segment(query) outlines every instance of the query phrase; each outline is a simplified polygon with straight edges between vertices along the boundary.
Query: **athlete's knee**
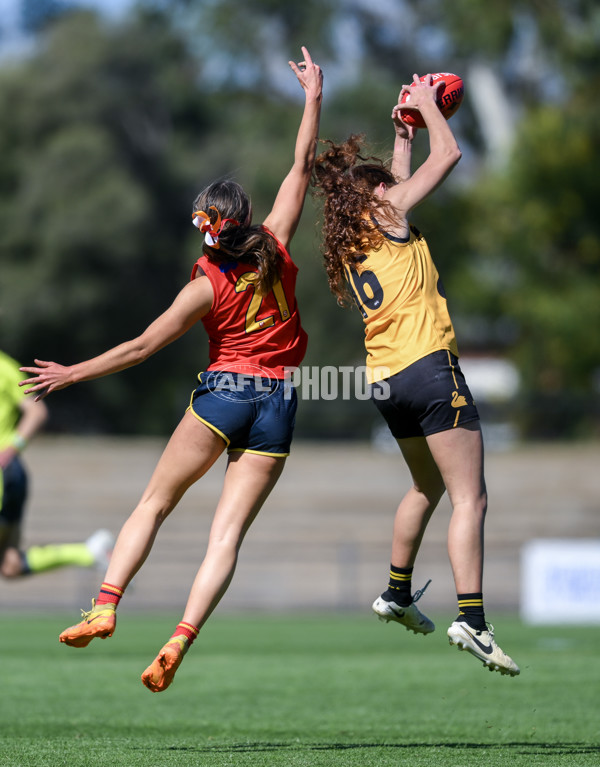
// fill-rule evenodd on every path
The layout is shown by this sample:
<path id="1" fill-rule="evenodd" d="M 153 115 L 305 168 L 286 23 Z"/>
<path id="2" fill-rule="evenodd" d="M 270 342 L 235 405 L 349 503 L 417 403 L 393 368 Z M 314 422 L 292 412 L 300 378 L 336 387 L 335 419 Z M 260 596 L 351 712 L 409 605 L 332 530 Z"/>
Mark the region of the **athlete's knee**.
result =
<path id="1" fill-rule="evenodd" d="M 442 497 L 446 489 L 442 478 L 438 475 L 427 479 L 427 481 L 417 481 L 413 480 L 413 490 L 425 498 L 429 506 L 435 508 Z"/>
<path id="2" fill-rule="evenodd" d="M 483 520 L 487 512 L 488 502 L 488 497 L 485 488 L 482 488 L 479 493 L 475 495 L 472 501 L 472 504 L 476 514 L 478 514 Z"/>
<path id="3" fill-rule="evenodd" d="M 487 494 L 485 491 L 465 497 L 458 500 L 451 499 L 453 510 L 453 516 L 457 516 L 463 518 L 473 518 L 483 525 L 487 510 Z"/>
<path id="4" fill-rule="evenodd" d="M 176 504 L 175 500 L 162 494 L 154 492 L 144 494 L 131 516 L 152 520 L 158 527 L 162 524 L 174 508 Z"/>
<path id="5" fill-rule="evenodd" d="M 23 574 L 25 569 L 23 563 L 23 559 L 21 553 L 16 549 L 11 547 L 5 550 L 0 563 L 0 574 L 3 578 L 10 579 L 18 578 Z"/>
<path id="6" fill-rule="evenodd" d="M 221 567 L 226 567 L 232 572 L 235 570 L 243 536 L 241 534 L 237 536 L 229 534 L 222 536 L 212 536 L 209 540 L 206 551 L 205 560 Z"/>
<path id="7" fill-rule="evenodd" d="M 482 525 L 483 525 L 487 512 L 488 505 L 487 500 L 487 494 L 485 493 L 479 498 L 479 513 L 482 521 Z"/>

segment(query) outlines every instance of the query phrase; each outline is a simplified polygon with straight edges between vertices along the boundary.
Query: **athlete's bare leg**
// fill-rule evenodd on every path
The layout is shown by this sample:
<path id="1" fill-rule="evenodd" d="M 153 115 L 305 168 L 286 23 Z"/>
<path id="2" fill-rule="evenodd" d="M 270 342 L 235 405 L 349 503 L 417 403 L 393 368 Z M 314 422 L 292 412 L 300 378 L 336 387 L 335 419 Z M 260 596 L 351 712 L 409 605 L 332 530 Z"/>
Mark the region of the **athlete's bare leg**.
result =
<path id="1" fill-rule="evenodd" d="M 6 578 L 15 578 L 23 574 L 24 570 L 23 560 L 19 550 L 19 546 L 21 534 L 21 523 L 0 524 L 0 575 Z"/>
<path id="2" fill-rule="evenodd" d="M 424 437 L 417 437 L 398 440 L 401 451 L 411 473 L 413 485 L 403 498 L 396 512 L 393 537 L 391 562 L 395 567 L 406 568 L 413 566 L 427 525 L 445 489 L 442 477 Z"/>
<path id="3" fill-rule="evenodd" d="M 217 605 L 229 586 L 236 566 L 239 549 L 247 531 L 278 479 L 285 463 L 285 458 L 248 453 L 232 453 L 229 457 L 223 490 L 213 520 L 206 554 L 192 586 L 182 621 L 179 625 L 181 632 L 172 636 L 149 667 L 142 674 L 142 683 L 153 692 L 161 692 L 169 687 L 190 643 L 189 631 L 198 632 Z"/>
<path id="4" fill-rule="evenodd" d="M 206 554 L 192 586 L 184 614 L 183 621 L 199 628 L 204 624 L 228 588 L 235 570 L 239 549 L 246 533 L 280 476 L 285 463 L 285 458 L 242 452 L 230 454 L 223 490 L 212 523 Z"/>
<path id="5" fill-rule="evenodd" d="M 483 443 L 479 423 L 475 422 L 427 437 L 427 442 L 445 483 L 452 507 L 452 514 L 448 534 L 448 551 L 457 593 L 477 593 L 482 591 L 484 549 L 483 538 L 484 523 L 487 506 L 487 496 L 484 477 Z"/>
<path id="6" fill-rule="evenodd" d="M 208 471 L 225 449 L 225 441 L 188 411 L 175 430 L 160 459 L 138 505 L 124 524 L 118 536 L 104 580 L 113 585 L 125 589 L 144 562 L 150 551 L 160 526 L 190 486 Z"/>

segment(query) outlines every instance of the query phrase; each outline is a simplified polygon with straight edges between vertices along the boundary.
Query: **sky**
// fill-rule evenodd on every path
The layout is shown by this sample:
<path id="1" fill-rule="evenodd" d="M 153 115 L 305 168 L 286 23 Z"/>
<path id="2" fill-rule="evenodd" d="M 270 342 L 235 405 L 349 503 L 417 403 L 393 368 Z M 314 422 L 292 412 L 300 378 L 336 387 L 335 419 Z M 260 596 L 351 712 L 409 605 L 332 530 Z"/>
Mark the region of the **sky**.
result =
<path id="1" fill-rule="evenodd" d="M 0 0 L 0 58 L 7 59 L 20 56 L 31 48 L 32 42 L 24 36 L 20 27 L 20 12 L 21 0 Z M 127 12 L 136 0 L 69 0 L 71 5 L 86 8 L 94 8 L 111 18 L 117 18 Z"/>
<path id="2" fill-rule="evenodd" d="M 84 7 L 92 7 L 102 11 L 111 16 L 117 16 L 127 11 L 127 9 L 133 5 L 134 0 L 69 0 L 72 5 Z M 8 21 L 10 24 L 17 19 L 18 10 L 20 5 L 20 0 L 0 0 L 0 19 L 4 22 Z"/>

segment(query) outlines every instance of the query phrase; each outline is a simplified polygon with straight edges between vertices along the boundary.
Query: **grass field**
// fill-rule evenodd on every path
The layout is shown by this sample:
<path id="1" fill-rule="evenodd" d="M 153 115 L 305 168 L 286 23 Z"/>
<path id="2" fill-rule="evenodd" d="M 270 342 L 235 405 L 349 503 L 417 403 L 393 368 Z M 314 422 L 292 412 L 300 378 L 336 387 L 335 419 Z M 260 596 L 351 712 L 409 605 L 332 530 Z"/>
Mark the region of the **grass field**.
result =
<path id="1" fill-rule="evenodd" d="M 483 764 L 494 767 L 599 765 L 600 759 L 600 692 L 598 668 L 599 627 L 526 627 L 510 617 L 497 620 L 497 640 L 522 668 L 521 677 L 509 678 L 488 672 L 474 657 L 449 647 L 445 638 L 446 619 L 437 618 L 438 630 L 429 637 L 414 636 L 395 624 L 384 625 L 369 615 L 307 616 L 213 616 L 183 663 L 170 690 L 152 695 L 138 679 L 176 624 L 179 615 L 145 616 L 121 613 L 115 637 L 80 650 L 59 645 L 57 635 L 75 616 L 3 616 L 1 637 L 0 764 L 4 767 L 89 767 L 200 765 L 245 767 L 349 765 L 462 767 Z"/>

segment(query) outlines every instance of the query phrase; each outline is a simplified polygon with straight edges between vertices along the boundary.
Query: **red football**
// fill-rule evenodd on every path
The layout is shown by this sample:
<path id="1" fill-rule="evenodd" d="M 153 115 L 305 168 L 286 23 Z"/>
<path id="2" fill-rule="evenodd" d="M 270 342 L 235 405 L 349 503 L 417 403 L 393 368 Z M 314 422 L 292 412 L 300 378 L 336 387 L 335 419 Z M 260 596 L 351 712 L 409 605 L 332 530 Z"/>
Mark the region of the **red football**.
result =
<path id="1" fill-rule="evenodd" d="M 437 92 L 437 105 L 444 116 L 447 120 L 457 111 L 463 99 L 464 93 L 464 86 L 463 81 L 460 76 L 450 73 L 442 72 L 431 75 L 434 84 L 439 81 L 443 81 Z M 402 110 L 400 112 L 402 119 L 406 124 L 419 128 L 426 128 L 425 120 L 417 110 Z M 410 99 L 410 94 L 405 93 L 402 97 L 400 104 L 407 103 Z M 425 80 L 427 76 L 420 77 L 421 82 Z M 414 87 L 414 83 L 411 83 L 411 87 Z"/>

